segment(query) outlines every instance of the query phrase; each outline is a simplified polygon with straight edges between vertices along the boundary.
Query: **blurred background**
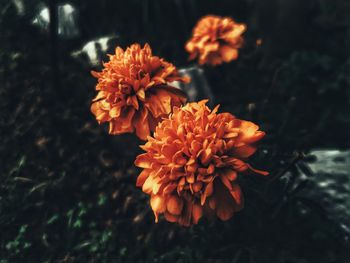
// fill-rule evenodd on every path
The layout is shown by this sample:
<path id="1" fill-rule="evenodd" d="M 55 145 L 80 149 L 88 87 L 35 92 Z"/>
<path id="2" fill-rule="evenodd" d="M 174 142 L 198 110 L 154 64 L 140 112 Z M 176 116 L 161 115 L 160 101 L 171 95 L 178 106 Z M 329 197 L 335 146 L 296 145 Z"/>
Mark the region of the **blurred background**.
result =
<path id="1" fill-rule="evenodd" d="M 350 262 L 350 114 L 350 3 L 346 0 L 130 0 L 72 1 L 46 0 L 0 0 L 0 263 L 27 262 L 166 262 L 329 263 Z M 246 199 L 246 207 L 227 222 L 202 220 L 199 225 L 186 229 L 162 220 L 156 225 L 146 195 L 134 186 L 139 170 L 132 165 L 141 143 L 134 135 L 109 136 L 106 125 L 99 126 L 89 109 L 96 82 L 89 70 L 101 70 L 101 64 L 117 45 L 124 47 L 136 42 L 150 44 L 155 55 L 163 57 L 197 79 L 190 87 L 197 92 L 196 99 L 209 96 L 221 106 L 221 111 L 228 111 L 240 118 L 255 121 L 267 134 L 252 161 L 255 167 L 270 171 L 270 177 L 246 176 L 239 179 Z M 197 20 L 207 14 L 228 16 L 248 26 L 243 47 L 238 60 L 221 66 L 200 68 L 188 60 L 184 47 Z"/>

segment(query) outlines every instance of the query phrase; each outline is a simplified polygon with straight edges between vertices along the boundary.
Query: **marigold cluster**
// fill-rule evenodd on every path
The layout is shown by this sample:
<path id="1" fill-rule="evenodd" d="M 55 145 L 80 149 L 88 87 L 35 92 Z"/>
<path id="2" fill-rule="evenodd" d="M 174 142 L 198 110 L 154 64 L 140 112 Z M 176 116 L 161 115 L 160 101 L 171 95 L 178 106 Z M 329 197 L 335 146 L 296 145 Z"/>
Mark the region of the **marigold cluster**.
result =
<path id="1" fill-rule="evenodd" d="M 150 195 L 150 203 L 157 222 L 159 215 L 163 214 L 166 220 L 185 226 L 196 224 L 202 216 L 212 217 L 216 215 L 222 220 L 229 220 L 233 214 L 243 208 L 243 195 L 236 179 L 238 174 L 252 172 L 267 175 L 267 172 L 253 169 L 246 161 L 256 150 L 255 143 L 264 137 L 265 133 L 259 130 L 258 126 L 251 122 L 238 119 L 228 113 L 217 114 L 218 106 L 212 112 L 206 105 L 206 100 L 196 103 L 189 103 L 182 107 L 175 107 L 171 115 L 158 124 L 153 137 L 148 136 L 148 141 L 141 148 L 146 152 L 138 156 L 135 161 L 135 165 L 143 169 L 137 180 L 137 186 L 142 188 L 144 192 Z"/>
<path id="2" fill-rule="evenodd" d="M 190 54 L 190 60 L 194 59 L 198 57 L 199 64 L 201 65 L 205 64 L 214 65 L 222 64 L 224 62 L 229 62 L 238 58 L 238 49 L 242 46 L 243 42 L 242 34 L 246 29 L 246 25 L 237 23 L 228 17 L 224 17 L 209 15 L 199 20 L 193 31 L 192 38 L 187 43 L 185 47 Z"/>
<path id="3" fill-rule="evenodd" d="M 93 100 L 91 110 L 99 123 L 109 122 L 109 134 L 116 134 L 128 133 L 136 131 L 136 135 L 141 139 L 145 140 L 161 119 L 168 116 L 174 106 L 180 106 L 186 101 L 186 97 L 182 91 L 168 85 L 174 81 L 188 82 L 188 78 L 179 76 L 175 66 L 161 58 L 152 55 L 151 47 L 147 44 L 142 48 L 139 44 L 133 44 L 124 51 L 121 47 L 117 47 L 114 55 L 109 55 L 109 62 L 105 63 L 102 72 L 92 72 L 92 75 L 99 79 L 96 88 L 98 94 Z"/>

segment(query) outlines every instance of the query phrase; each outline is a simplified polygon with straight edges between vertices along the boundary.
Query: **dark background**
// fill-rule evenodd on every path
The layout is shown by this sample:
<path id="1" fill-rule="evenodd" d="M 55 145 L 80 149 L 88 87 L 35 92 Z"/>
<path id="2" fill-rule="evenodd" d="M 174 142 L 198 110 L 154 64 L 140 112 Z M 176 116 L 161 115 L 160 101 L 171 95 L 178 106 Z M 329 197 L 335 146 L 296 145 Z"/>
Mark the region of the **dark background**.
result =
<path id="1" fill-rule="evenodd" d="M 70 1 L 0 0 L 0 257 L 0 263 L 25 262 L 265 262 L 280 263 L 349 262 L 349 239 L 350 235 L 349 208 L 344 201 L 350 198 L 348 177 L 337 177 L 337 172 L 314 172 L 308 164 L 316 161 L 312 149 L 349 150 L 350 59 L 350 3 L 346 0 L 226 0 L 130 0 Z M 156 225 L 145 194 L 134 186 L 139 171 L 133 165 L 134 157 L 142 151 L 137 147 L 141 143 L 134 135 L 108 136 L 106 126 L 98 126 L 89 109 L 96 81 L 89 73 L 91 69 L 101 69 L 101 65 L 90 60 L 83 47 L 89 43 L 98 61 L 107 60 L 106 52 L 112 53 L 116 44 L 125 47 L 135 42 L 150 43 L 153 52 L 180 67 L 186 67 L 195 63 L 188 61 L 184 46 L 197 20 L 207 14 L 229 16 L 248 25 L 244 46 L 237 61 L 217 67 L 203 67 L 217 104 L 221 103 L 221 111 L 228 111 L 241 118 L 256 121 L 267 134 L 252 162 L 256 168 L 270 170 L 270 177 L 248 176 L 240 179 L 246 199 L 246 208 L 228 222 L 202 220 L 198 226 L 183 228 L 162 220 Z M 335 183 L 324 203 L 314 193 L 323 192 L 316 186 L 320 178 L 331 178 Z M 348 175 L 350 164 L 340 157 L 339 161 Z M 107 37 L 108 50 L 96 42 Z M 52 16 L 50 24 L 42 15 L 44 11 Z M 262 39 L 262 45 L 256 46 L 256 39 Z"/>

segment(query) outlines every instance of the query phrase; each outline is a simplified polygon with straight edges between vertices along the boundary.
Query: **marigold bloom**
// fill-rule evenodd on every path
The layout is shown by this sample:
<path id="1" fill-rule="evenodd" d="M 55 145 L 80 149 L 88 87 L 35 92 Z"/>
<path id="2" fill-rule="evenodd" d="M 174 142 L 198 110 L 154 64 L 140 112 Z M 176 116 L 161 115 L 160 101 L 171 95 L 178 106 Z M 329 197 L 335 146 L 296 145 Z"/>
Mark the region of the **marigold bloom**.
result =
<path id="1" fill-rule="evenodd" d="M 246 26 L 243 24 L 238 24 L 230 18 L 211 15 L 209 15 L 200 19 L 193 30 L 192 38 L 186 44 L 185 48 L 190 54 L 189 60 L 199 57 L 199 64 L 201 65 L 205 64 L 214 65 L 222 64 L 224 62 L 229 62 L 238 58 L 238 49 L 242 46 L 243 42 L 242 33 L 246 30 Z"/>
<path id="2" fill-rule="evenodd" d="M 154 137 L 148 137 L 148 142 L 140 148 L 147 151 L 136 158 L 135 165 L 144 169 L 138 177 L 136 184 L 146 193 L 150 195 L 150 203 L 157 222 L 159 214 L 164 214 L 166 220 L 186 226 L 197 223 L 203 215 L 210 217 L 216 215 L 222 220 L 229 220 L 235 212 L 243 209 L 243 197 L 240 187 L 236 181 L 238 174 L 252 172 L 267 175 L 267 172 L 253 169 L 246 161 L 256 150 L 255 143 L 264 137 L 265 133 L 259 130 L 258 126 L 251 122 L 238 119 L 229 113 L 223 113 L 217 114 L 218 106 L 212 111 L 206 106 L 206 100 L 196 103 L 189 103 L 181 108 L 175 107 L 173 113 L 169 117 L 158 124 L 154 133 Z"/>
<path id="3" fill-rule="evenodd" d="M 181 106 L 186 100 L 184 93 L 180 90 L 174 87 L 169 86 L 169 82 L 178 81 L 186 82 L 190 79 L 186 77 L 180 77 L 174 65 L 157 56 L 153 56 L 150 46 L 147 43 L 143 48 L 138 44 L 133 44 L 124 51 L 121 47 L 117 47 L 114 55 L 109 55 L 109 62 L 105 63 L 102 72 L 96 72 L 92 71 L 92 75 L 99 79 L 96 88 L 98 94 L 93 100 L 91 110 L 99 123 L 105 122 L 109 122 L 109 134 L 116 134 L 128 133 L 136 131 L 136 135 L 144 141 L 160 120 L 171 112 L 173 106 Z"/>

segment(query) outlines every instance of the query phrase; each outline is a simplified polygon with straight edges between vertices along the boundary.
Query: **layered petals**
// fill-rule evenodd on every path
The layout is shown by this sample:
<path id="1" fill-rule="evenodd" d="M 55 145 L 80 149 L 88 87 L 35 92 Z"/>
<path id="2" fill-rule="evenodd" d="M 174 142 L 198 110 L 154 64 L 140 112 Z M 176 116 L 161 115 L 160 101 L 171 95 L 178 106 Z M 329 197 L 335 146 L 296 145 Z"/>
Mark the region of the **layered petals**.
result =
<path id="1" fill-rule="evenodd" d="M 96 85 L 97 95 L 93 100 L 91 110 L 99 123 L 109 122 L 109 134 L 118 134 L 135 132 L 140 139 L 146 140 L 157 124 L 161 119 L 169 114 L 174 106 L 181 106 L 186 100 L 185 94 L 180 90 L 168 85 L 174 81 L 187 82 L 190 80 L 186 77 L 181 77 L 178 73 L 175 66 L 156 56 L 153 56 L 150 46 L 147 44 L 142 48 L 139 44 L 134 44 L 124 50 L 117 46 L 114 55 L 109 55 L 109 62 L 105 63 L 102 72 L 92 72 L 92 75 L 98 79 L 98 84 Z"/>
<path id="2" fill-rule="evenodd" d="M 198 223 L 203 216 L 210 217 L 216 216 L 222 220 L 227 220 L 244 207 L 244 200 L 242 192 L 237 180 L 239 174 L 256 173 L 267 176 L 267 172 L 256 170 L 247 163 L 247 159 L 256 151 L 256 142 L 261 139 L 264 135 L 254 123 L 238 119 L 228 113 L 217 113 L 218 107 L 211 111 L 206 105 L 206 101 L 201 101 L 197 103 L 190 103 L 180 108 L 175 106 L 172 114 L 159 123 L 154 132 L 154 137 L 148 137 L 148 141 L 141 147 L 145 152 L 136 158 L 135 165 L 143 169 L 138 178 L 136 183 L 146 194 L 150 195 L 151 207 L 158 222 L 159 215 L 163 215 L 168 222 L 175 222 L 186 227 Z"/>
<path id="3" fill-rule="evenodd" d="M 242 35 L 246 29 L 246 25 L 237 23 L 228 17 L 221 17 L 212 15 L 208 15 L 200 19 L 193 30 L 192 38 L 187 43 L 185 47 L 190 56 L 190 60 L 197 58 L 200 65 L 206 64 L 213 65 L 221 64 L 225 61 L 227 63 L 238 58 L 238 49 L 242 47 L 243 41 Z"/>

